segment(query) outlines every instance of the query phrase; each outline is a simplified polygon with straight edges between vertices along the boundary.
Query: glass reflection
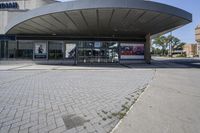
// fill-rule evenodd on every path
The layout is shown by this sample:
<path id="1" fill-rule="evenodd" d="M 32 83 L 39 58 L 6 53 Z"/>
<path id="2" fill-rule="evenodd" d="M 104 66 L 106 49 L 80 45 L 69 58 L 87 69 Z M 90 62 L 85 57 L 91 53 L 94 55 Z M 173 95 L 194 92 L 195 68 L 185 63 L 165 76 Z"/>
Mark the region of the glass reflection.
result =
<path id="1" fill-rule="evenodd" d="M 63 59 L 63 44 L 62 46 L 63 42 L 55 41 L 49 41 L 49 48 L 48 52 L 49 56 L 49 59 L 57 59 L 55 60 L 59 59 Z"/>
<path id="2" fill-rule="evenodd" d="M 89 63 L 112 63 L 117 62 L 119 61 L 118 57 L 118 43 L 114 42 L 89 42 L 85 41 L 87 42 L 80 42 L 78 45 L 78 62 Z"/>

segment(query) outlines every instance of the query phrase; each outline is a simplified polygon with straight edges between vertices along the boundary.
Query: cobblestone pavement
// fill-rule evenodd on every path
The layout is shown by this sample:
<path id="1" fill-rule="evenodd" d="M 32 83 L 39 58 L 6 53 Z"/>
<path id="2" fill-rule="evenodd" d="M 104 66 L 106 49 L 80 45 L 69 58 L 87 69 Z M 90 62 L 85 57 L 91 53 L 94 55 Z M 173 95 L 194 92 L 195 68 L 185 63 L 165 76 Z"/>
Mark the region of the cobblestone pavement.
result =
<path id="1" fill-rule="evenodd" d="M 32 132 L 36 133 L 39 132 L 46 133 L 44 132 L 56 133 L 60 132 L 73 133 L 94 133 L 92 132 L 103 133 L 110 132 L 123 116 L 128 109 L 135 101 L 153 77 L 154 73 L 154 69 L 142 70 L 130 69 L 126 69 L 90 70 L 24 70 L 17 71 L 17 70 L 0 71 L 0 132 L 3 133 L 11 132 L 16 133 L 18 132 L 23 133 Z"/>

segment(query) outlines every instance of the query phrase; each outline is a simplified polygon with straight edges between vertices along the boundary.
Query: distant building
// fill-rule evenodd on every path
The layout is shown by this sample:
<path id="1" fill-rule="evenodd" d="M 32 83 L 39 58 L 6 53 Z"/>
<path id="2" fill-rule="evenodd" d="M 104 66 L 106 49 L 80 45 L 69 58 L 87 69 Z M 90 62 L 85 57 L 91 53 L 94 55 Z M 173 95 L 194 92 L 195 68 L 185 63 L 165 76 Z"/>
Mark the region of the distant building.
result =
<path id="1" fill-rule="evenodd" d="M 186 54 L 187 57 L 194 57 L 198 55 L 197 48 L 198 45 L 196 44 L 186 44 L 185 46 L 184 44 L 183 50 Z"/>
<path id="2" fill-rule="evenodd" d="M 198 49 L 197 47 L 199 58 L 200 56 L 200 24 L 196 27 L 195 32 L 195 37 L 198 44 Z"/>

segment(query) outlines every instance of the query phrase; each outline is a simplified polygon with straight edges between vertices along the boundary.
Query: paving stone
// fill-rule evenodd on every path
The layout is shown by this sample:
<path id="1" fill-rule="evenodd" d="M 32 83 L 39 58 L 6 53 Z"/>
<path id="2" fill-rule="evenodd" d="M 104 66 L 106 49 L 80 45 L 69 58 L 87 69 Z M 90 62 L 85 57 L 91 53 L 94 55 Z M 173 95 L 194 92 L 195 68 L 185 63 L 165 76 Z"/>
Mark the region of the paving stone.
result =
<path id="1" fill-rule="evenodd" d="M 7 133 L 10 129 L 10 125 L 6 126 L 1 127 L 0 132 L 3 133 Z"/>
<path id="2" fill-rule="evenodd" d="M 16 128 L 11 128 L 9 131 L 9 133 L 18 133 L 19 131 L 19 127 L 14 127 Z"/>
<path id="3" fill-rule="evenodd" d="M 20 126 L 20 130 L 27 129 L 36 125 L 38 125 L 38 122 L 36 121 L 34 122 L 30 122 Z"/>
<path id="4" fill-rule="evenodd" d="M 12 119 L 14 120 L 7 121 L 3 123 L 3 126 L 7 126 L 18 122 L 21 121 L 21 118 L 16 118 L 18 119 Z"/>
<path id="5" fill-rule="evenodd" d="M 29 70 L 25 71 L 0 71 L 0 124 L 2 125 L 0 132 L 8 132 L 8 130 L 23 132 L 55 132 L 78 133 L 91 132 L 104 133 L 109 131 L 116 125 L 119 120 L 117 116 L 112 116 L 112 120 L 108 118 L 112 113 L 116 113 L 121 111 L 123 105 L 128 101 L 127 105 L 131 105 L 131 101 L 139 95 L 140 95 L 142 91 L 138 91 L 150 82 L 154 74 L 154 70 L 119 69 L 109 69 L 99 70 L 56 70 L 37 70 L 33 71 Z M 78 123 L 77 120 L 72 121 L 73 128 L 65 128 L 66 125 L 63 120 L 63 116 L 69 116 L 71 115 L 78 116 L 83 119 L 82 123 Z M 103 113 L 102 110 L 103 110 L 110 113 Z M 130 101 L 126 99 L 130 97 Z M 106 120 L 102 120 L 105 116 Z M 85 125 L 87 129 L 83 129 Z M 130 96 L 134 94 L 134 97 Z"/>
<path id="6" fill-rule="evenodd" d="M 66 127 L 64 125 L 62 126 L 57 128 L 50 131 L 48 132 L 51 133 L 60 133 L 64 131 L 66 131 Z"/>
<path id="7" fill-rule="evenodd" d="M 21 130 L 20 128 L 19 133 L 28 133 L 28 131 L 29 133 L 28 128 L 24 129 Z"/>

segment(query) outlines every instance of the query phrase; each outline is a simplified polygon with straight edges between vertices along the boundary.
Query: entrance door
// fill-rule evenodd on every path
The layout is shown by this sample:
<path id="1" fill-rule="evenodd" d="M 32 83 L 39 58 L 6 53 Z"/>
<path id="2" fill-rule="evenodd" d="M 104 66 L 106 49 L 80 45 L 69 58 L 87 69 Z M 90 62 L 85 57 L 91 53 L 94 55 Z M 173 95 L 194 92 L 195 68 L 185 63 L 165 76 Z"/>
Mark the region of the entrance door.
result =
<path id="1" fill-rule="evenodd" d="M 118 58 L 118 43 L 114 42 L 96 42 L 90 41 L 92 42 L 86 41 L 88 42 L 80 42 L 80 44 L 78 44 L 78 50 L 77 57 L 78 63 L 117 63 L 119 59 Z"/>
<path id="2" fill-rule="evenodd" d="M 77 52 L 78 59 L 77 57 L 78 63 L 92 63 L 92 59 L 93 55 L 92 56 L 93 48 L 93 42 L 80 42 L 82 43 L 78 44 L 78 54 Z"/>
<path id="3" fill-rule="evenodd" d="M 48 58 L 51 60 L 58 60 L 63 59 L 63 52 L 64 54 L 63 50 L 64 52 L 63 47 L 63 42 L 61 41 L 49 41 Z"/>
<path id="4" fill-rule="evenodd" d="M 4 58 L 4 46 L 5 48 L 4 43 L 3 41 L 0 41 L 0 58 Z"/>

